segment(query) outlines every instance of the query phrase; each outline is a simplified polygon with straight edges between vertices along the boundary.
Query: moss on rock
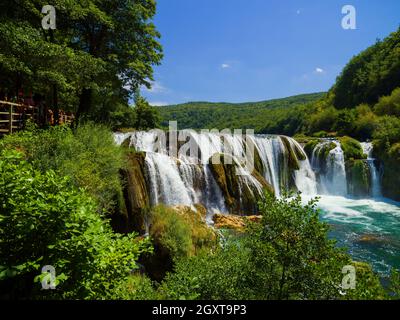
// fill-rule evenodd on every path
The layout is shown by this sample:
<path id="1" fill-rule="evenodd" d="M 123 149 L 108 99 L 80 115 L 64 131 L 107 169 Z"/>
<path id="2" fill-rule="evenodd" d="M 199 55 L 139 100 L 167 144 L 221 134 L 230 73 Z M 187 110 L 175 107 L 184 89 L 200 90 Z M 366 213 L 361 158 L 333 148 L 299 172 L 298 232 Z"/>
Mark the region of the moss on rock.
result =
<path id="1" fill-rule="evenodd" d="M 219 160 L 219 164 L 217 161 L 211 161 L 210 168 L 213 175 L 223 194 L 226 205 L 231 213 L 244 214 L 257 213 L 257 204 L 261 197 L 261 196 L 256 188 L 252 188 L 249 184 L 243 182 L 244 177 L 237 175 L 237 168 L 238 164 L 228 164 L 224 162 L 224 155 L 220 154 L 217 154 L 212 157 Z M 254 168 L 252 175 L 261 185 L 265 189 L 273 194 L 273 189 L 258 171 Z"/>
<path id="2" fill-rule="evenodd" d="M 315 148 L 320 142 L 318 139 L 312 139 L 307 141 L 304 147 L 304 151 L 306 152 L 309 157 L 311 157 L 313 152 Z"/>
<path id="3" fill-rule="evenodd" d="M 366 155 L 365 155 L 361 146 L 360 142 L 355 139 L 345 136 L 340 138 L 339 139 L 344 155 L 346 160 L 355 159 L 353 160 L 362 159 L 366 159 Z"/>
<path id="4" fill-rule="evenodd" d="M 299 160 L 303 159 L 298 158 L 299 153 L 296 149 L 298 148 L 292 148 L 292 146 L 287 137 L 283 136 L 281 136 L 281 141 L 282 141 L 285 148 L 285 152 L 287 155 L 288 162 L 288 166 L 290 170 L 298 170 L 300 169 Z M 305 158 L 303 154 L 304 159 L 303 160 L 305 160 Z"/>
<path id="5" fill-rule="evenodd" d="M 186 206 L 182 206 L 168 207 L 164 205 L 159 205 L 151 210 L 149 232 L 153 244 L 154 250 L 153 254 L 144 256 L 141 262 L 145 265 L 147 271 L 151 278 L 158 281 L 162 280 L 167 272 L 172 271 L 174 259 L 193 256 L 204 250 L 212 251 L 219 245 L 219 238 L 217 232 L 212 228 L 207 225 L 205 215 L 205 208 L 200 205 L 196 205 L 196 210 Z"/>
<path id="6" fill-rule="evenodd" d="M 377 148 L 374 153 L 377 158 L 383 163 L 382 188 L 382 192 L 384 196 L 400 202 L 400 187 L 399 189 L 400 181 L 400 176 L 399 172 L 400 164 L 400 143 L 396 143 L 388 148 Z"/>
<path id="7" fill-rule="evenodd" d="M 350 160 L 346 162 L 346 171 L 348 186 L 348 191 L 351 195 L 359 197 L 366 197 L 370 195 L 371 189 L 371 176 L 370 169 L 366 161 L 362 160 Z"/>
<path id="8" fill-rule="evenodd" d="M 126 167 L 120 171 L 123 182 L 123 201 L 124 199 L 123 211 L 118 215 L 113 216 L 113 225 L 117 232 L 128 233 L 134 231 L 141 233 L 145 233 L 145 216 L 146 212 L 150 206 L 149 194 L 146 183 L 144 170 L 145 166 L 145 159 L 146 155 L 144 152 L 136 153 L 130 150 L 126 156 Z"/>

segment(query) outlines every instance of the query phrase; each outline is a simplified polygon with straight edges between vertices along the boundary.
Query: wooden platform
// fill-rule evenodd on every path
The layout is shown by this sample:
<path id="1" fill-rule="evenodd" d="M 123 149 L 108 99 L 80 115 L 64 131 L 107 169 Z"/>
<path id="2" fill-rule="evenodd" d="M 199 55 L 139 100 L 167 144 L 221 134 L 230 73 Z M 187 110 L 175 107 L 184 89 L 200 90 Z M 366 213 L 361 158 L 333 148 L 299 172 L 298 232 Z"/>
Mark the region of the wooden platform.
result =
<path id="1" fill-rule="evenodd" d="M 46 124 L 53 125 L 55 124 L 53 111 L 51 109 L 47 109 L 45 113 L 40 116 L 39 113 L 40 111 L 38 107 L 24 104 L 5 101 L 0 101 L 0 135 L 9 134 L 19 130 L 23 129 L 24 125 L 26 121 L 30 120 L 40 125 Z M 60 124 L 69 123 L 73 122 L 75 118 L 73 114 L 67 114 L 60 110 L 59 115 L 58 123 Z"/>

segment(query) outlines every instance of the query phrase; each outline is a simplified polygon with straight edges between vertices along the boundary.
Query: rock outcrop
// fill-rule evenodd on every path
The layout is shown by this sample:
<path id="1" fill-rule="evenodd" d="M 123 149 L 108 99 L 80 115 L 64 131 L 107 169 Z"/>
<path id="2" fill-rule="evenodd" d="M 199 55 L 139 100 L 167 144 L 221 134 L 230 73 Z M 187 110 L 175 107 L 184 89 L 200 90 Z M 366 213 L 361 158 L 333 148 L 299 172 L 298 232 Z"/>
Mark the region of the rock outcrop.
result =
<path id="1" fill-rule="evenodd" d="M 262 216 L 242 216 L 230 215 L 216 214 L 213 216 L 214 226 L 215 228 L 220 229 L 227 229 L 234 230 L 238 232 L 244 232 L 245 230 L 246 224 L 249 222 L 260 222 L 262 218 Z"/>

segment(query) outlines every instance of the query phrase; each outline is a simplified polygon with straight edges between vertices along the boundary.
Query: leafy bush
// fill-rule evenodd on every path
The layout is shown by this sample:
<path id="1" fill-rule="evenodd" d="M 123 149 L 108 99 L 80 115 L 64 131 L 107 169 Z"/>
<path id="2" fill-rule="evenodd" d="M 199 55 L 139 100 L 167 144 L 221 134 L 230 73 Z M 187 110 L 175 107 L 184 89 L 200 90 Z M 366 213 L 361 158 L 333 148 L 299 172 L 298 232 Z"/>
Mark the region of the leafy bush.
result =
<path id="1" fill-rule="evenodd" d="M 82 191 L 73 186 L 69 178 L 57 175 L 53 170 L 41 172 L 24 160 L 22 153 L 6 150 L 1 152 L 0 163 L 0 244 L 0 280 L 10 298 L 18 290 L 22 290 L 20 284 L 25 282 L 24 293 L 28 298 L 37 297 L 84 299 L 114 298 L 113 291 L 124 283 L 132 270 L 137 268 L 136 261 L 141 253 L 150 249 L 147 241 L 135 239 L 135 234 L 124 236 L 114 234 L 108 222 L 103 220 L 96 211 L 95 202 Z M 51 265 L 55 267 L 57 275 L 57 290 L 40 291 L 40 281 L 43 277 L 39 275 L 39 269 L 45 265 Z"/>
<path id="2" fill-rule="evenodd" d="M 161 297 L 169 299 L 347 299 L 347 291 L 341 288 L 343 275 L 341 270 L 344 266 L 353 264 L 349 256 L 343 250 L 336 247 L 334 241 L 327 238 L 328 225 L 320 221 L 315 200 L 303 206 L 299 195 L 293 198 L 276 199 L 267 194 L 264 201 L 259 204 L 263 216 L 261 224 L 250 224 L 246 234 L 239 238 L 228 238 L 225 246 L 212 254 L 203 254 L 178 260 L 173 273 L 169 273 L 159 289 Z M 382 293 L 380 286 L 372 272 L 367 270 L 359 279 L 360 285 L 351 297 L 356 298 L 364 297 L 380 298 Z"/>
<path id="3" fill-rule="evenodd" d="M 363 104 L 356 108 L 357 119 L 355 120 L 354 127 L 354 131 L 353 136 L 363 141 L 367 140 L 372 139 L 373 134 L 377 128 L 377 123 L 378 117 L 372 112 L 371 108 L 367 105 Z"/>
<path id="4" fill-rule="evenodd" d="M 157 108 L 153 107 L 141 96 L 137 96 L 135 99 L 135 108 L 134 108 L 136 116 L 136 120 L 134 126 L 138 130 L 145 130 L 157 128 L 159 125 L 160 120 L 160 116 Z"/>
<path id="5" fill-rule="evenodd" d="M 171 257 L 182 257 L 189 256 L 192 252 L 193 244 L 191 236 L 191 231 L 190 227 L 182 216 L 178 215 L 174 209 L 162 205 L 155 208 L 152 213 L 151 219 L 150 234 L 157 248 L 162 248 L 162 250 L 166 250 Z"/>
<path id="6" fill-rule="evenodd" d="M 159 294 L 162 299 L 174 299 L 187 300 L 191 299 L 210 300 L 249 299 L 256 298 L 255 293 L 247 282 L 251 267 L 247 263 L 249 254 L 247 249 L 233 243 L 214 253 L 209 253 L 203 252 L 196 256 L 178 260 L 173 273 L 169 273 L 159 289 Z"/>
<path id="7" fill-rule="evenodd" d="M 70 176 L 76 186 L 84 188 L 97 200 L 100 209 L 111 210 L 116 206 L 116 199 L 119 199 L 122 192 L 119 171 L 123 166 L 122 149 L 115 145 L 111 131 L 105 126 L 89 123 L 78 126 L 74 131 L 67 126 L 52 127 L 46 130 L 23 131 L 15 134 L 6 136 L 0 143 L 0 148 L 21 150 L 28 161 L 32 162 L 34 167 L 44 172 L 50 168 L 62 175 Z"/>
<path id="8" fill-rule="evenodd" d="M 354 124 L 356 119 L 356 115 L 354 111 L 355 110 L 341 110 L 338 112 L 332 129 L 338 133 L 338 135 L 351 135 L 354 131 Z"/>
<path id="9" fill-rule="evenodd" d="M 168 251 L 173 258 L 178 258 L 191 256 L 205 248 L 212 249 L 218 241 L 215 233 L 205 222 L 205 211 L 203 218 L 201 211 L 203 210 L 199 207 L 196 212 L 188 207 L 180 207 L 170 208 L 163 205 L 159 205 L 152 210 L 151 217 L 150 234 L 154 241 L 157 247 L 161 247 Z"/>

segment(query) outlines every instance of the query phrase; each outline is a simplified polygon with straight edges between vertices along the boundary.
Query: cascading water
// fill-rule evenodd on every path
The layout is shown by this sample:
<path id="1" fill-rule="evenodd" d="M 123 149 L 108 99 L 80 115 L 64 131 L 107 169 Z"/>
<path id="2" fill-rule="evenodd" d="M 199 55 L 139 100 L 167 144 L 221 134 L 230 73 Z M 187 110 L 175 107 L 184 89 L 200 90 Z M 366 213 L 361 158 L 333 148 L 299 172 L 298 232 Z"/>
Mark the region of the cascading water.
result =
<path id="1" fill-rule="evenodd" d="M 267 181 L 273 186 L 274 190 L 276 196 L 279 197 L 281 192 L 280 189 L 280 184 L 279 165 L 280 167 L 279 155 L 283 153 L 282 144 L 280 140 L 269 137 L 264 136 L 262 137 L 256 137 L 255 140 L 258 152 L 263 162 L 264 170 L 264 176 Z"/>
<path id="2" fill-rule="evenodd" d="M 293 139 L 281 136 L 255 135 L 252 139 L 256 151 L 252 156 L 257 165 L 257 172 L 273 187 L 276 196 L 280 197 L 282 190 L 297 189 L 303 193 L 303 201 L 307 202 L 316 195 L 320 195 L 319 207 L 322 211 L 321 218 L 332 226 L 333 235 L 341 245 L 351 248 L 351 254 L 357 259 L 371 262 L 375 270 L 387 272 L 393 264 L 400 265 L 398 251 L 400 239 L 396 231 L 399 227 L 400 205 L 381 198 L 380 176 L 372 155 L 372 144 L 362 143 L 363 150 L 368 156 L 366 161 L 368 165 L 373 199 L 348 197 L 346 172 L 344 155 L 339 140 L 323 140 L 316 144 L 310 152 L 310 162 L 301 146 Z M 128 139 L 131 147 L 146 153 L 144 173 L 151 204 L 163 203 L 167 205 L 185 205 L 193 207 L 200 202 L 207 210 L 209 223 L 214 212 L 252 214 L 248 199 L 250 194 L 262 193 L 263 187 L 254 174 L 246 171 L 242 164 L 249 155 L 245 152 L 245 142 L 242 137 L 213 133 L 204 133 L 188 132 L 187 136 L 193 139 L 199 150 L 198 155 L 193 157 L 186 154 L 171 155 L 167 147 L 162 145 L 153 132 L 135 132 L 124 134 L 115 134 L 116 144 L 122 144 Z M 227 154 L 233 151 L 233 165 L 236 170 L 244 175 L 237 176 L 237 184 L 234 196 L 238 202 L 232 207 L 228 202 L 212 165 L 208 164 L 210 157 Z M 375 243 L 372 247 L 368 239 L 379 239 L 383 244 Z M 351 182 L 352 172 L 349 167 L 347 171 Z"/>
<path id="3" fill-rule="evenodd" d="M 318 193 L 328 195 L 332 195 L 345 196 L 347 193 L 347 184 L 345 164 L 344 154 L 339 142 L 335 140 L 329 140 L 318 143 L 316 147 L 314 148 L 311 159 L 312 168 L 319 174 Z M 328 152 L 330 153 L 324 155 L 324 150 L 332 144 L 334 144 L 333 148 Z"/>
<path id="4" fill-rule="evenodd" d="M 177 133 L 193 140 L 199 151 L 195 158 L 180 154 L 175 157 L 169 156 L 167 147 L 162 145 L 154 132 L 137 132 L 115 135 L 115 140 L 119 145 L 129 138 L 130 144 L 138 151 L 146 152 L 146 167 L 151 200 L 153 204 L 162 203 L 169 205 L 183 204 L 192 206 L 197 203 L 203 203 L 210 212 L 228 212 L 224 202 L 224 196 L 211 171 L 208 163 L 215 154 L 233 153 L 233 161 L 238 171 L 238 198 L 244 191 L 253 194 L 262 194 L 263 187 L 257 179 L 243 168 L 243 160 L 249 157 L 245 149 L 246 142 L 242 136 L 208 132 L 203 134 L 188 130 Z M 293 139 L 288 137 L 261 135 L 256 135 L 251 138 L 255 151 L 259 156 L 263 169 L 261 173 L 266 181 L 273 187 L 276 196 L 280 197 L 282 190 L 287 190 L 294 187 L 306 195 L 321 195 L 344 196 L 348 195 L 344 154 L 339 141 L 330 139 L 319 142 L 314 148 L 311 157 L 311 163 L 300 144 Z M 368 156 L 367 162 L 371 173 L 372 197 L 381 197 L 380 178 L 379 173 L 372 155 L 372 143 L 362 143 L 363 150 Z M 295 157 L 298 165 L 298 170 L 289 169 L 288 148 Z"/>
<path id="5" fill-rule="evenodd" d="M 317 183 L 315 174 L 311 167 L 310 163 L 306 154 L 298 142 L 293 139 L 289 139 L 290 143 L 294 145 L 294 147 L 301 151 L 303 156 L 304 160 L 298 159 L 300 169 L 295 171 L 295 183 L 298 190 L 307 195 L 317 195 Z"/>
<path id="6" fill-rule="evenodd" d="M 372 143 L 368 142 L 365 142 L 361 144 L 364 154 L 368 155 L 367 156 L 367 163 L 370 170 L 371 175 L 372 195 L 373 198 L 379 198 L 382 196 L 381 185 L 380 177 L 379 172 L 377 168 L 375 158 L 373 158 L 373 147 Z"/>
<path id="7" fill-rule="evenodd" d="M 237 135 L 210 133 L 199 133 L 188 130 L 179 132 L 182 136 L 191 138 L 198 150 L 197 157 L 191 157 L 186 154 L 169 155 L 167 146 L 162 144 L 156 132 L 135 132 L 124 134 L 115 134 L 115 142 L 120 145 L 129 138 L 129 145 L 139 152 L 146 152 L 145 165 L 147 181 L 150 192 L 150 200 L 153 205 L 160 203 L 171 205 L 181 204 L 191 206 L 197 203 L 203 204 L 209 213 L 221 212 L 228 213 L 222 192 L 214 177 L 209 165 L 210 158 L 217 154 L 223 155 L 228 154 L 232 155 L 232 160 L 238 174 L 237 196 L 242 209 L 242 195 L 249 194 L 253 197 L 263 195 L 263 186 L 251 173 L 246 170 L 243 164 L 251 156 L 254 163 L 255 156 L 247 154 L 246 141 L 241 135 Z M 300 168 L 291 173 L 288 164 L 288 153 L 280 136 L 260 136 L 253 136 L 250 140 L 259 156 L 263 169 L 260 173 L 273 188 L 277 197 L 281 195 L 281 190 L 289 187 L 289 179 L 292 177 L 298 190 L 306 194 L 316 194 L 317 189 L 315 176 L 306 155 L 299 144 L 289 137 L 285 137 L 289 142 L 290 148 L 296 148 L 302 155 L 301 159 L 296 159 Z"/>

